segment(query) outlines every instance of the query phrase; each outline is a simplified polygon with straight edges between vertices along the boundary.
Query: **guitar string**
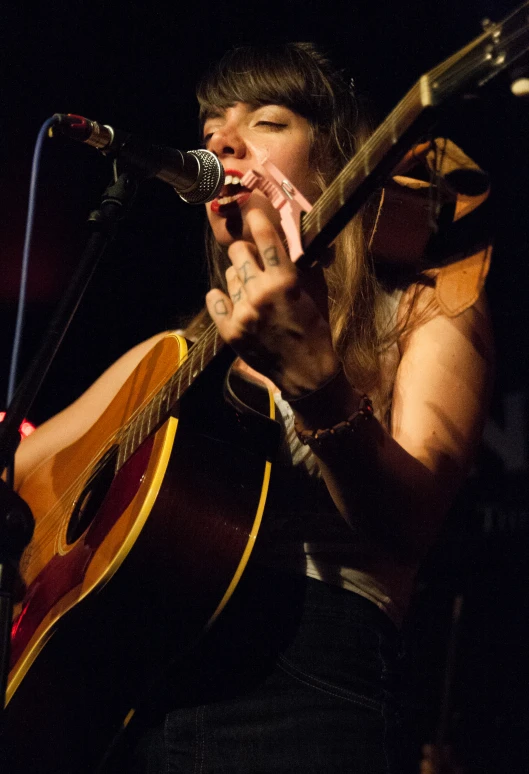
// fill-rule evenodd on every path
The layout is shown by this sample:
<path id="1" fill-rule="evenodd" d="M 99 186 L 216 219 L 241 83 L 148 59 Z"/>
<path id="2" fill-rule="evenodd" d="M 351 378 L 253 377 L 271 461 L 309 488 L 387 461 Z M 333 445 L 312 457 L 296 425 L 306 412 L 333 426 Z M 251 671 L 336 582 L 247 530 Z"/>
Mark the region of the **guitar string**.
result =
<path id="1" fill-rule="evenodd" d="M 454 68 L 453 72 L 446 74 L 441 74 L 433 79 L 437 84 L 439 91 L 448 92 L 448 96 L 460 85 L 463 78 L 470 78 L 477 75 L 487 61 L 481 58 L 477 60 L 473 60 L 470 64 L 464 64 Z"/>
<path id="2" fill-rule="evenodd" d="M 457 61 L 463 59 L 475 49 L 488 40 L 494 44 L 494 34 L 499 31 L 499 43 L 503 46 L 508 46 L 519 37 L 524 35 L 529 28 L 525 17 L 529 9 L 529 3 L 526 2 L 519 8 L 514 11 L 501 22 L 494 24 L 492 29 L 484 31 L 482 35 L 472 41 L 453 55 L 432 69 L 431 74 L 433 78 L 438 78 L 448 66 Z M 516 25 L 515 29 L 509 31 L 508 27 L 513 27 Z M 520 25 L 520 20 L 524 21 Z"/>
<path id="3" fill-rule="evenodd" d="M 485 32 L 451 55 L 430 70 L 428 74 L 433 80 L 436 80 L 444 74 L 453 70 L 457 67 L 457 63 L 462 61 L 467 56 L 477 49 L 490 35 L 490 33 Z"/>
<path id="4" fill-rule="evenodd" d="M 451 89 L 461 79 L 461 75 L 471 76 L 488 63 L 492 71 L 489 75 L 493 76 L 500 70 L 494 70 L 494 65 L 493 60 L 482 58 L 473 62 L 469 65 L 463 62 L 459 69 L 454 67 L 452 72 L 445 74 L 442 73 L 441 66 L 436 67 L 432 72 L 434 79 L 441 80 Z M 529 27 L 527 23 L 511 32 L 505 32 L 504 26 L 507 22 L 511 22 L 516 14 L 514 14 L 501 25 L 501 36 L 497 44 L 505 49 L 512 47 L 527 34 Z M 484 34 L 479 38 L 477 48 L 480 43 L 485 43 L 487 39 L 492 40 L 493 45 L 493 31 Z M 462 59 L 470 53 L 472 53 L 470 47 L 460 58 Z M 507 62 L 507 58 L 501 64 L 502 70 Z M 513 61 L 511 56 L 509 63 Z M 527 3 L 525 8 L 528 9 Z"/>
<path id="5" fill-rule="evenodd" d="M 520 37 L 523 37 L 529 29 L 527 14 L 529 11 L 529 3 L 525 2 L 522 6 L 515 10 L 501 22 L 494 24 L 492 29 L 486 31 L 480 36 L 451 57 L 450 60 L 446 60 L 431 71 L 434 76 L 441 72 L 444 65 L 448 63 L 451 59 L 462 58 L 472 51 L 471 50 L 490 39 L 494 45 L 494 34 L 499 31 L 499 43 L 503 46 L 508 47 Z"/>

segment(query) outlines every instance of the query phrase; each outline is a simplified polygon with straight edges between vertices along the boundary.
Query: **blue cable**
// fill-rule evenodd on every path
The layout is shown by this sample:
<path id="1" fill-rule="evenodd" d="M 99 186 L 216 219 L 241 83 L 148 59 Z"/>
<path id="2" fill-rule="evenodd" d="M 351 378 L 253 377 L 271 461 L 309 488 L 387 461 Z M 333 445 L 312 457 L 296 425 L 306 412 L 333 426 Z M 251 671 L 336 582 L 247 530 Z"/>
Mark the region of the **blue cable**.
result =
<path id="1" fill-rule="evenodd" d="M 7 407 L 11 403 L 15 391 L 21 342 L 23 329 L 26 300 L 26 292 L 29 261 L 36 203 L 36 193 L 42 146 L 50 128 L 59 121 L 54 115 L 44 122 L 39 131 L 35 145 L 30 184 L 28 208 L 23 254 L 20 286 L 15 330 L 9 376 L 7 396 Z"/>

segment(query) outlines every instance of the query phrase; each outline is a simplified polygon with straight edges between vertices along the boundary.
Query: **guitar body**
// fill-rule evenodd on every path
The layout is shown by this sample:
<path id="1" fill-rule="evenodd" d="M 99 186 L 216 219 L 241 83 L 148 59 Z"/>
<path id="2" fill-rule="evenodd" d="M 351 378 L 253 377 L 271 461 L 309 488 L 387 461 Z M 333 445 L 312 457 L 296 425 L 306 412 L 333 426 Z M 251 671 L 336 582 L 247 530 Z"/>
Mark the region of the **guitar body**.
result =
<path id="1" fill-rule="evenodd" d="M 222 387 L 232 356 L 222 351 L 171 410 L 172 415 L 116 469 L 117 447 L 128 442 L 121 432 L 176 370 L 186 355 L 186 340 L 170 334 L 146 356 L 99 420 L 83 438 L 44 463 L 23 484 L 20 493 L 28 501 L 37 522 L 33 539 L 22 558 L 20 573 L 25 589 L 22 601 L 16 606 L 12 639 L 12 658 L 0 762 L 10 774 L 39 774 L 93 771 L 120 726 L 171 661 L 181 656 L 212 623 L 232 593 L 250 555 L 262 514 L 270 471 L 267 442 L 260 446 L 259 434 L 224 400 Z"/>

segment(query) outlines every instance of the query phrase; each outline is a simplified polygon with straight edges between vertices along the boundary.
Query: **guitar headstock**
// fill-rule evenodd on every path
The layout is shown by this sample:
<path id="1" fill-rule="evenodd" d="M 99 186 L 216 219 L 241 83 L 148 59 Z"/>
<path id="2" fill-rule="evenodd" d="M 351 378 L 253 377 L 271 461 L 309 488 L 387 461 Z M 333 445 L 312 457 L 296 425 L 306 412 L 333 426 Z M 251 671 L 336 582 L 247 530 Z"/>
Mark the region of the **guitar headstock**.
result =
<path id="1" fill-rule="evenodd" d="M 459 51 L 434 68 L 423 77 L 429 92 L 429 104 L 435 107 L 455 95 L 482 87 L 490 80 L 513 63 L 529 50 L 529 2 L 525 2 L 501 22 L 494 23 L 487 19 L 483 22 L 484 32 Z"/>

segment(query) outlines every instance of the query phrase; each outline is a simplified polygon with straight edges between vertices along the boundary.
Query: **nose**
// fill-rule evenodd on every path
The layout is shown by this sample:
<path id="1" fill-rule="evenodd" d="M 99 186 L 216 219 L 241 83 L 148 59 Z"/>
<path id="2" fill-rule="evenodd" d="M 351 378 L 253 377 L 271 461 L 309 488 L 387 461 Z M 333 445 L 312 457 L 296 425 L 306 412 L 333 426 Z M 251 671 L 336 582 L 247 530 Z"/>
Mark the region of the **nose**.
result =
<path id="1" fill-rule="evenodd" d="M 212 135 L 207 145 L 208 149 L 217 155 L 221 159 L 224 157 L 231 157 L 241 159 L 245 157 L 247 150 L 244 140 L 235 127 L 231 127 L 226 125 L 215 130 Z"/>

